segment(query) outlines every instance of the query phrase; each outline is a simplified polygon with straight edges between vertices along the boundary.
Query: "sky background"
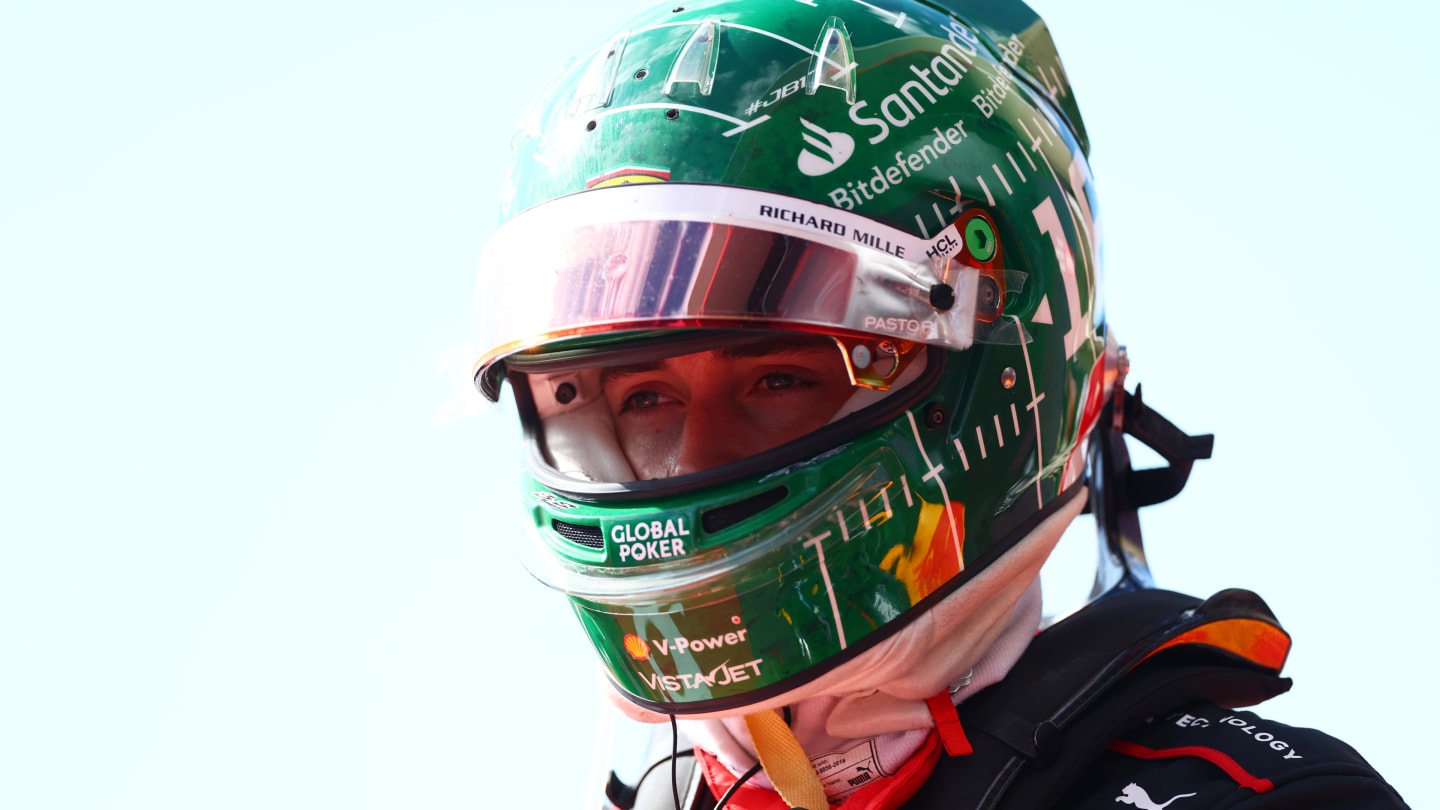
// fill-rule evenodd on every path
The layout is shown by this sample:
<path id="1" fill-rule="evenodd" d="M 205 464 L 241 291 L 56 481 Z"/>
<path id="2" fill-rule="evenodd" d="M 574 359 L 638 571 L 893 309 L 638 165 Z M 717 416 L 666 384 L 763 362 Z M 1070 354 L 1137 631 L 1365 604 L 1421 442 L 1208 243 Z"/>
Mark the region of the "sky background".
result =
<path id="1" fill-rule="evenodd" d="M 567 56 L 590 47 L 634 3 L 328 2 L 0 2 L 0 808 L 439 808 L 580 805 L 597 715 L 595 663 L 562 600 L 527 577 L 510 552 L 519 534 L 517 431 L 504 411 L 473 417 L 465 384 L 474 262 L 493 227 L 512 128 L 526 100 Z M 1217 434 L 1214 459 L 1198 465 L 1184 495 L 1141 516 L 1159 584 L 1201 595 L 1234 585 L 1260 591 L 1297 640 L 1287 669 L 1297 686 L 1262 709 L 1273 719 L 1322 728 L 1354 744 L 1417 807 L 1440 805 L 1429 759 L 1436 540 L 1435 352 L 1440 268 L 1433 257 L 1438 10 L 1422 2 L 1036 2 L 1052 28 L 1088 126 L 1106 245 L 1108 315 L 1150 403 L 1186 430 Z M 1074 608 L 1088 589 L 1094 557 L 1088 529 L 1067 537 L 1045 577 L 1050 610 Z"/>

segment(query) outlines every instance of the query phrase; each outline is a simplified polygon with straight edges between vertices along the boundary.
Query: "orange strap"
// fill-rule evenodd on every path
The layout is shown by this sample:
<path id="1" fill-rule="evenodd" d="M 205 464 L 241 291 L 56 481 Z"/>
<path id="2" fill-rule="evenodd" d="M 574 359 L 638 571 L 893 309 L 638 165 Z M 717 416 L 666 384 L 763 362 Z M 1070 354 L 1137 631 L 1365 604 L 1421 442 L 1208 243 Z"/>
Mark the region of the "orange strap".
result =
<path id="1" fill-rule="evenodd" d="M 949 756 L 963 756 L 971 754 L 974 750 L 965 733 L 948 688 L 929 698 L 926 702 L 945 750 Z"/>
<path id="2" fill-rule="evenodd" d="M 830 806 L 818 775 L 795 735 L 776 710 L 767 710 L 744 716 L 745 721 L 759 759 L 772 784 L 789 807 L 810 810 L 830 810 Z"/>

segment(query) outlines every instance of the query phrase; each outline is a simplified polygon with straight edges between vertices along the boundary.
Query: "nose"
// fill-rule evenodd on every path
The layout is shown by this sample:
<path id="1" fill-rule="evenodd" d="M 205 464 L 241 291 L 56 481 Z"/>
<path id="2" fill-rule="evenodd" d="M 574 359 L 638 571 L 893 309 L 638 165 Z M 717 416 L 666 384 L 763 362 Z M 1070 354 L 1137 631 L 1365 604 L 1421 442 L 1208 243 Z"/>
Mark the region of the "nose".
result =
<path id="1" fill-rule="evenodd" d="M 672 475 L 683 475 L 708 469 L 741 459 L 768 448 L 755 446 L 757 433 L 740 407 L 728 393 L 704 397 L 691 402 L 688 408 L 674 460 Z"/>

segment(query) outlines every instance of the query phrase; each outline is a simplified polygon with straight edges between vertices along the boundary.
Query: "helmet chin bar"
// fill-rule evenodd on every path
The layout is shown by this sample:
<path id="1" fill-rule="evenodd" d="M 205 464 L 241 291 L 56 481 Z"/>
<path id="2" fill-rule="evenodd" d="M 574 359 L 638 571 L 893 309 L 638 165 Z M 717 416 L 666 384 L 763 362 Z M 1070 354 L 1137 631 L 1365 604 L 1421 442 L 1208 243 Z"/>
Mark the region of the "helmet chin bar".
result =
<path id="1" fill-rule="evenodd" d="M 1195 461 L 1212 457 L 1213 434 L 1189 435 L 1144 403 L 1140 384 L 1132 394 L 1124 389 L 1124 378 L 1128 365 L 1124 347 L 1120 348 L 1119 374 L 1111 401 L 1106 405 L 1092 438 L 1089 473 L 1092 486 L 1089 510 L 1095 514 L 1099 530 L 1099 557 L 1091 602 L 1112 594 L 1155 587 L 1145 555 L 1138 513 L 1140 508 L 1169 500 L 1183 489 Z M 1169 466 L 1139 470 L 1133 469 L 1124 436 L 1133 436 L 1165 458 Z"/>

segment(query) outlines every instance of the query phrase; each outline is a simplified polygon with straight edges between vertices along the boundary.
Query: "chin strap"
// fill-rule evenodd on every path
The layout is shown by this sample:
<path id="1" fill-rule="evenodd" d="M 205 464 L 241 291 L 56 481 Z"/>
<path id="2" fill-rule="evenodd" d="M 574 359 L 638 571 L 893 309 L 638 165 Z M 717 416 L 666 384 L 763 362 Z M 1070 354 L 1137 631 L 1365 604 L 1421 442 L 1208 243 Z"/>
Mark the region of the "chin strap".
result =
<path id="1" fill-rule="evenodd" d="M 1100 530 L 1100 557 L 1091 599 L 1114 593 L 1155 587 L 1144 553 L 1138 509 L 1168 500 L 1183 490 L 1195 461 L 1211 457 L 1214 439 L 1212 434 L 1189 435 L 1144 403 L 1141 385 L 1132 394 L 1123 388 L 1129 362 L 1124 347 L 1120 347 L 1114 397 L 1105 407 L 1091 441 L 1089 474 L 1093 490 L 1088 510 L 1096 515 Z M 1124 437 L 1130 435 L 1161 455 L 1169 464 L 1164 467 L 1134 470 Z"/>

